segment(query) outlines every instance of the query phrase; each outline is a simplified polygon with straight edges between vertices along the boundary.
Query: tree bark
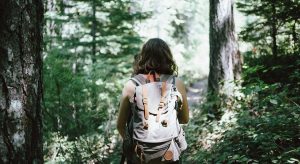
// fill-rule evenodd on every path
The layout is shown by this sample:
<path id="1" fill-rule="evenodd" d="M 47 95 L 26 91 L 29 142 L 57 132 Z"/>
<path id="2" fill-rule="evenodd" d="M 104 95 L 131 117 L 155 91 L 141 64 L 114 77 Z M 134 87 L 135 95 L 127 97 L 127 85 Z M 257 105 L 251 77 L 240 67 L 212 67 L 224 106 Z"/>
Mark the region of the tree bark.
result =
<path id="1" fill-rule="evenodd" d="M 238 52 L 238 45 L 235 36 L 235 31 L 233 9 L 233 0 L 210 0 L 210 29 L 209 33 L 210 45 L 210 70 L 209 75 L 208 88 L 209 92 L 213 95 L 220 95 L 231 96 L 233 92 L 235 84 L 233 83 L 235 79 L 239 79 L 241 68 L 241 56 Z"/>
<path id="2" fill-rule="evenodd" d="M 42 127 L 41 108 L 42 86 L 42 60 L 41 56 L 42 50 L 42 30 L 43 8 L 43 0 L 37 0 L 28 1 L 22 0 L 1 0 L 0 3 L 0 88 L 0 163 L 43 163 L 42 144 Z"/>

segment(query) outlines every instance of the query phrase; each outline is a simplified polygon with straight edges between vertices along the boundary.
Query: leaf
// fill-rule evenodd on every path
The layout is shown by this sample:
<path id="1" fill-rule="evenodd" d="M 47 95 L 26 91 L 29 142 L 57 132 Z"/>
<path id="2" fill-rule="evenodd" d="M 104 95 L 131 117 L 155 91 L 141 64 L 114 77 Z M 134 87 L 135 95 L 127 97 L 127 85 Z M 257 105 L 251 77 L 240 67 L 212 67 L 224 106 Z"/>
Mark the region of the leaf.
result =
<path id="1" fill-rule="evenodd" d="M 277 105 L 278 104 L 277 100 L 273 99 L 270 99 L 270 103 L 275 104 L 273 105 Z"/>
<path id="2" fill-rule="evenodd" d="M 286 162 L 291 163 L 297 163 L 295 162 L 299 163 L 300 161 L 299 160 L 294 158 L 291 158 Z"/>
<path id="3" fill-rule="evenodd" d="M 215 115 L 213 114 L 208 113 L 207 115 L 212 118 L 215 118 Z"/>

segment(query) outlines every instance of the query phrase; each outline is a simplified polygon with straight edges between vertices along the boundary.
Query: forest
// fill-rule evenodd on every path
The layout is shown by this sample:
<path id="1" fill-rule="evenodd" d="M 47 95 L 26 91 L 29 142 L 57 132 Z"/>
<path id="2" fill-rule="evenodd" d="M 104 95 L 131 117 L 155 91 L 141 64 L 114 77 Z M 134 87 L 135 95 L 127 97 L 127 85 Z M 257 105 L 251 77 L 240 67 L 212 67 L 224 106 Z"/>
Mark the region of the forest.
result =
<path id="1" fill-rule="evenodd" d="M 134 58 L 139 55 L 143 44 L 151 38 L 161 38 L 169 44 L 178 68 L 178 76 L 186 86 L 190 120 L 187 124 L 182 125 L 189 146 L 181 157 L 181 163 L 258 163 L 300 163 L 300 0 L 261 0 L 255 1 L 241 0 L 82 0 L 5 0 L 0 3 L 0 163 L 120 163 L 122 155 L 122 139 L 116 128 L 122 90 L 125 84 L 133 74 Z"/>

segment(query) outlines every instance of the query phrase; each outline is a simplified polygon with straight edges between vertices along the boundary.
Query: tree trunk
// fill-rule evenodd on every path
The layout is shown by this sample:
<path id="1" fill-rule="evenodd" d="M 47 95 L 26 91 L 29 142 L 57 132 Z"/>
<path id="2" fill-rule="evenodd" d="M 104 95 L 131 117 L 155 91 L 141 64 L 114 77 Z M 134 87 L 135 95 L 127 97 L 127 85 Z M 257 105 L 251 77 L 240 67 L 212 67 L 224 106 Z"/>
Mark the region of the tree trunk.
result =
<path id="1" fill-rule="evenodd" d="M 91 32 L 92 38 L 92 60 L 93 64 L 96 63 L 96 7 L 95 0 L 93 0 L 92 3 L 92 28 Z"/>
<path id="2" fill-rule="evenodd" d="M 43 0 L 24 1 L 18 0 L 1 0 L 0 3 L 0 87 L 0 163 L 43 163 L 42 144 L 42 127 L 41 108 L 42 86 L 42 60 L 41 56 L 42 50 L 42 30 L 43 8 Z"/>
<path id="3" fill-rule="evenodd" d="M 296 52 L 296 48 L 298 43 L 299 45 L 298 41 L 296 29 L 296 20 L 294 20 L 294 22 L 292 26 L 292 34 L 293 44 L 294 52 Z"/>
<path id="4" fill-rule="evenodd" d="M 92 76 L 94 76 L 96 71 L 95 67 L 96 59 L 96 27 L 97 23 L 96 16 L 96 2 L 97 1 L 93 0 L 91 4 L 92 4 L 92 27 L 91 31 L 92 39 L 92 53 L 91 55 L 93 67 L 92 65 L 92 73 L 91 71 Z M 95 90 L 93 88 L 91 91 L 92 106 L 92 110 L 96 110 L 97 106 L 97 94 Z M 92 77 L 92 81 L 94 85 L 95 83 L 95 77 Z"/>
<path id="5" fill-rule="evenodd" d="M 233 0 L 210 0 L 210 31 L 209 35 L 210 43 L 210 63 L 209 82 L 208 86 L 209 92 L 213 95 L 224 95 L 228 97 L 232 95 L 235 84 L 233 82 L 235 79 L 239 79 L 241 67 L 241 56 L 238 52 L 238 47 L 237 42 L 235 36 L 235 31 L 233 9 Z"/>
<path id="6" fill-rule="evenodd" d="M 277 34 L 276 19 L 277 21 L 276 16 L 276 12 L 275 3 L 276 2 L 272 1 L 272 12 L 271 25 L 271 29 L 272 45 L 272 54 L 275 56 L 277 56 Z"/>

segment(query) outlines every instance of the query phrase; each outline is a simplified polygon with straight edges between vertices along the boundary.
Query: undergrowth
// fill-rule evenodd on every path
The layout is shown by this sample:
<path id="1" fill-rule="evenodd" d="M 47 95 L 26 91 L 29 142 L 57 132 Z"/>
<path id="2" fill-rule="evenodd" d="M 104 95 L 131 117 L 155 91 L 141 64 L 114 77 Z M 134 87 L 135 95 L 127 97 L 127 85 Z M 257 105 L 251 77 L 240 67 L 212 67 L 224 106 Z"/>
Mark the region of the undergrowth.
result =
<path id="1" fill-rule="evenodd" d="M 230 109 L 226 108 L 221 109 L 223 113 L 219 120 L 210 120 L 207 111 L 211 106 L 207 103 L 198 106 L 189 125 L 185 128 L 189 144 L 189 148 L 185 154 L 184 159 L 184 163 L 279 163 L 300 163 L 300 97 L 299 93 L 300 89 L 300 56 L 296 55 L 286 55 L 277 57 L 264 56 L 257 58 L 246 59 L 249 62 L 244 65 L 243 83 L 236 95 L 233 105 Z"/>

